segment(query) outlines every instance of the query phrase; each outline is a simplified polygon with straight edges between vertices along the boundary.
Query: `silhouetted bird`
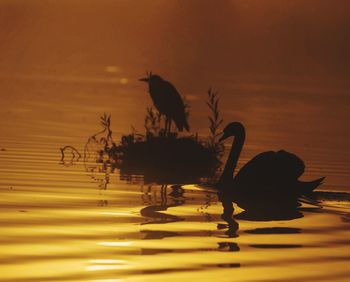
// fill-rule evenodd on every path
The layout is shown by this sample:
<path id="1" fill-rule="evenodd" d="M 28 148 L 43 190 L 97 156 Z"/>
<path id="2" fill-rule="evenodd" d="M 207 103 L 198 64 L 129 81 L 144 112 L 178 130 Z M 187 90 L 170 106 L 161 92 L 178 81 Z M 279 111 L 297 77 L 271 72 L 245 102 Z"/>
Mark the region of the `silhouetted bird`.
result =
<path id="1" fill-rule="evenodd" d="M 225 127 L 223 136 L 219 139 L 221 141 L 231 136 L 235 136 L 227 162 L 218 184 L 218 189 L 225 189 L 229 186 L 232 187 L 232 193 L 240 196 L 249 197 L 261 197 L 262 202 L 264 195 L 274 195 L 277 199 L 283 197 L 292 197 L 296 195 L 306 194 L 311 192 L 322 183 L 324 177 L 308 182 L 304 182 L 297 179 L 303 174 L 305 167 L 303 161 L 295 155 L 283 150 L 277 152 L 271 151 L 260 153 L 242 167 L 238 173 L 233 178 L 233 173 L 236 167 L 245 139 L 245 130 L 243 125 L 238 122 L 232 122 Z"/>
<path id="2" fill-rule="evenodd" d="M 174 86 L 169 82 L 163 79 L 158 75 L 150 73 L 149 77 L 138 79 L 141 81 L 147 82 L 149 86 L 149 92 L 154 104 L 158 111 L 166 117 L 165 126 L 165 131 L 170 133 L 171 123 L 173 119 L 179 131 L 183 131 L 183 129 L 189 130 L 189 126 L 185 109 L 184 103 L 180 95 Z"/>

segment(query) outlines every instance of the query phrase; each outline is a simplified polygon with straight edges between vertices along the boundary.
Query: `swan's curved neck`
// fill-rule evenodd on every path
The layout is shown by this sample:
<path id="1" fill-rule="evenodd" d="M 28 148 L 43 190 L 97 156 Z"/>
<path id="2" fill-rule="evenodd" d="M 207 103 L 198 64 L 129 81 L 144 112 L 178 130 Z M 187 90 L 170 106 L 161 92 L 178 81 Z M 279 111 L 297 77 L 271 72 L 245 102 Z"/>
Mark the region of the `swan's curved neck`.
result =
<path id="1" fill-rule="evenodd" d="M 220 178 L 220 182 L 226 182 L 232 180 L 234 171 L 237 165 L 238 160 L 244 144 L 245 138 L 245 133 L 244 129 L 238 134 L 236 134 L 229 154 L 224 170 Z"/>

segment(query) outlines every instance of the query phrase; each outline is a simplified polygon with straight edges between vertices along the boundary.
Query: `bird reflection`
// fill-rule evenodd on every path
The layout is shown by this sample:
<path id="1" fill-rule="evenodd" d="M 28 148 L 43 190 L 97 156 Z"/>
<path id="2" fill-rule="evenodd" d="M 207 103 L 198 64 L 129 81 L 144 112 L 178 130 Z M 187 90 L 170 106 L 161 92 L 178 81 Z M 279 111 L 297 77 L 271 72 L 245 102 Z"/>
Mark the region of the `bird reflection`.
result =
<path id="1" fill-rule="evenodd" d="M 268 195 L 264 194 L 249 196 L 244 194 L 238 195 L 233 195 L 227 191 L 219 192 L 219 198 L 223 206 L 223 219 L 231 224 L 231 219 L 234 211 L 233 204 L 234 202 L 241 208 L 245 210 L 233 218 L 254 221 L 265 221 L 288 220 L 296 219 L 303 217 L 300 207 L 301 207 L 300 199 L 296 196 L 292 197 L 282 197 L 278 195 Z"/>
<path id="2" fill-rule="evenodd" d="M 270 194 L 262 193 L 251 196 L 244 194 L 233 194 L 228 191 L 219 191 L 219 200 L 221 201 L 223 208 L 222 218 L 227 222 L 232 235 L 236 228 L 238 229 L 238 223 L 234 220 L 265 221 L 286 221 L 304 217 L 304 212 L 311 212 L 315 213 L 320 212 L 326 207 L 323 202 L 326 201 L 350 201 L 350 193 L 340 192 L 313 192 L 305 196 L 294 195 L 286 197 L 280 194 Z M 300 233 L 301 229 L 291 228 L 273 228 L 268 230 L 259 230 L 265 234 L 271 234 Z M 241 208 L 245 210 L 233 217 L 234 211 L 233 202 Z M 329 210 L 328 213 L 340 214 L 344 218 L 350 218 L 349 214 L 332 210 Z M 309 207 L 303 207 L 303 203 L 309 205 Z"/>
<path id="3" fill-rule="evenodd" d="M 237 243 L 231 242 L 219 242 L 218 245 L 218 249 L 222 251 L 225 251 L 236 252 L 240 251 L 240 249 Z"/>
<path id="4" fill-rule="evenodd" d="M 231 200 L 227 198 L 223 198 L 222 203 L 223 209 L 223 213 L 221 217 L 224 221 L 226 221 L 228 225 L 228 229 L 226 233 L 226 234 L 229 238 L 233 238 L 238 237 L 237 232 L 239 228 L 239 225 L 235 219 L 234 221 L 233 215 L 234 211 L 233 204 Z M 218 229 L 221 229 L 220 226 L 221 225 L 218 225 Z"/>
<path id="5" fill-rule="evenodd" d="M 219 194 L 219 200 L 221 201 L 223 209 L 222 219 L 227 222 L 227 225 L 218 225 L 218 229 L 227 228 L 226 235 L 230 238 L 238 237 L 239 224 L 237 220 L 262 221 L 272 221 L 283 220 L 285 221 L 304 217 L 300 209 L 301 205 L 297 197 L 293 198 L 281 198 L 261 196 L 255 197 L 250 197 L 246 195 L 238 197 L 226 191 L 221 191 Z M 291 230 L 287 227 L 284 227 L 284 230 L 278 230 L 274 229 L 268 230 L 254 230 L 249 232 L 253 234 L 280 234 L 277 232 L 286 233 L 298 233 L 302 230 Z M 234 203 L 245 210 L 244 211 L 234 216 Z"/>
<path id="6" fill-rule="evenodd" d="M 143 225 L 148 224 L 161 224 L 173 222 L 182 221 L 183 218 L 173 215 L 168 214 L 162 212 L 171 207 L 176 207 L 184 204 L 185 201 L 181 194 L 178 186 L 170 187 L 173 189 L 171 199 L 171 203 L 168 204 L 167 185 L 162 185 L 160 192 L 160 203 L 158 204 L 148 205 L 140 210 L 140 215 L 148 219 Z"/>

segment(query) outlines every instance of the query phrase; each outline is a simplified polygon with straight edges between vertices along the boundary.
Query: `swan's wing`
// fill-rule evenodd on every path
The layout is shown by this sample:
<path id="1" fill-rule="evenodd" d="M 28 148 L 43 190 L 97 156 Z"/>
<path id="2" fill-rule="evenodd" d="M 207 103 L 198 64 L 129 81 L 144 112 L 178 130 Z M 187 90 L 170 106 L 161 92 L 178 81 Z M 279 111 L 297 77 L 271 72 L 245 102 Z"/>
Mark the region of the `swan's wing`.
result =
<path id="1" fill-rule="evenodd" d="M 287 181 L 288 180 L 292 181 L 298 179 L 304 172 L 305 166 L 303 161 L 297 156 L 296 155 L 283 150 L 279 150 L 281 151 L 276 152 L 276 160 L 278 167 L 278 171 L 281 177 Z"/>
<path id="2" fill-rule="evenodd" d="M 243 166 L 234 178 L 238 185 L 240 185 L 254 189 L 258 188 L 257 186 L 264 188 L 272 188 L 278 186 L 282 186 L 286 184 L 295 182 L 304 171 L 304 164 L 302 160 L 295 155 L 282 150 L 277 152 L 271 151 L 264 152 L 256 156 Z"/>
<path id="3" fill-rule="evenodd" d="M 245 186 L 250 185 L 254 185 L 257 183 L 265 183 L 269 179 L 270 179 L 272 174 L 275 170 L 276 152 L 271 151 L 267 151 L 257 155 L 249 161 L 242 167 L 234 178 L 236 182 L 240 185 L 244 185 Z"/>
<path id="4" fill-rule="evenodd" d="M 177 90 L 171 83 L 167 81 L 163 81 L 162 84 L 163 89 L 162 94 L 164 97 L 164 104 L 165 102 L 169 113 L 171 113 L 171 116 L 175 116 L 179 114 L 179 112 L 183 112 L 185 107 L 184 103 L 181 97 L 181 96 Z"/>

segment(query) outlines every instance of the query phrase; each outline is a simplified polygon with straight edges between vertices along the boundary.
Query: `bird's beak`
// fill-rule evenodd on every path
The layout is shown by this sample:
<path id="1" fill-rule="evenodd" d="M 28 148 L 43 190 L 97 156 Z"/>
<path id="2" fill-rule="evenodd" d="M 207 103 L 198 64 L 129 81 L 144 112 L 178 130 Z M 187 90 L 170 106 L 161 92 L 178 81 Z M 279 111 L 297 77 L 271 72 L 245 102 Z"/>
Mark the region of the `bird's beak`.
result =
<path id="1" fill-rule="evenodd" d="M 218 142 L 222 142 L 223 141 L 230 136 L 224 132 L 223 132 L 222 136 L 219 138 Z"/>
<path id="2" fill-rule="evenodd" d="M 147 78 L 140 78 L 139 81 L 148 82 L 149 80 L 149 78 L 145 77 Z"/>

